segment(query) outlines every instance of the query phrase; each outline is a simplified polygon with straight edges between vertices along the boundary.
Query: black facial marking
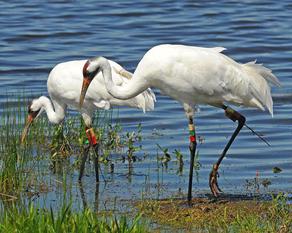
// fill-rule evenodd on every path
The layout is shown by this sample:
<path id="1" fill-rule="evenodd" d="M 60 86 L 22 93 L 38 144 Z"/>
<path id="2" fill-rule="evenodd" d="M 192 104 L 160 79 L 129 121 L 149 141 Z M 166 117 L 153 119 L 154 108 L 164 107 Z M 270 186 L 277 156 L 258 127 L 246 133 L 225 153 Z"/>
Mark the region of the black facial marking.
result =
<path id="1" fill-rule="evenodd" d="M 31 107 L 32 103 L 30 103 L 28 107 L 28 114 L 30 115 L 34 118 L 37 116 L 40 111 L 40 109 L 36 111 L 31 110 Z"/>
<path id="2" fill-rule="evenodd" d="M 92 72 L 89 73 L 89 78 L 92 79 L 100 72 L 100 67 L 97 68 L 97 69 Z"/>
<path id="3" fill-rule="evenodd" d="M 97 67 L 95 71 L 94 69 L 92 72 L 90 72 L 86 69 L 88 69 L 88 67 L 92 61 L 95 61 L 99 59 L 99 57 L 97 57 L 87 60 L 83 67 L 83 77 L 87 78 L 91 80 L 100 72 L 100 67 Z"/>

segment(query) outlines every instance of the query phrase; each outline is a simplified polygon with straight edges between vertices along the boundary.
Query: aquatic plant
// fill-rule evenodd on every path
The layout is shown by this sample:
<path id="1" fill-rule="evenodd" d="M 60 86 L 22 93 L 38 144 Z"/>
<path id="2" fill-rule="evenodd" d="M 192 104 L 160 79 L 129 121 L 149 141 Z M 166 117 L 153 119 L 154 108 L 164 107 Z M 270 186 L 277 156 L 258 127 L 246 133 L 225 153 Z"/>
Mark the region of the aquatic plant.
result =
<path id="1" fill-rule="evenodd" d="M 79 168 L 78 158 L 82 153 L 84 144 L 87 144 L 87 138 L 84 132 L 84 124 L 81 116 L 69 113 L 63 123 L 55 126 L 49 123 L 46 116 L 42 115 L 35 120 L 31 127 L 24 144 L 20 145 L 20 137 L 27 114 L 27 106 L 29 102 L 25 96 L 16 98 L 12 93 L 8 98 L 2 110 L 0 119 L 1 123 L 0 128 L 0 198 L 17 199 L 22 191 L 28 189 L 32 182 L 36 186 L 37 179 L 42 179 L 44 172 L 43 166 L 51 167 L 54 172 L 63 173 L 63 171 L 67 172 L 72 168 Z M 101 110 L 94 113 L 93 120 L 93 126 L 96 130 L 96 136 L 100 140 L 101 162 L 106 164 L 110 161 L 109 166 L 113 169 L 113 164 L 109 156 L 112 152 L 121 154 L 126 146 L 129 161 L 135 161 L 134 153 L 141 148 L 135 144 L 142 140 L 141 131 L 141 125 L 138 125 L 137 131 L 129 132 L 122 136 L 122 129 L 119 123 L 113 124 L 113 111 L 105 111 Z"/>
<path id="2" fill-rule="evenodd" d="M 138 215 L 131 220 L 127 217 L 123 216 L 119 217 L 113 216 L 98 215 L 90 209 L 88 208 L 80 212 L 74 212 L 71 205 L 65 205 L 58 211 L 54 211 L 52 208 L 48 209 L 40 208 L 31 204 L 27 208 L 25 207 L 21 208 L 13 207 L 3 212 L 0 216 L 0 232 L 14 232 L 29 233 L 33 232 L 37 233 L 41 233 L 45 232 L 50 233 L 65 233 L 70 232 L 74 233 L 76 232 L 89 233 L 93 232 L 102 233 L 139 233 L 150 232 L 145 222 L 141 221 L 141 215 Z"/>
<path id="3" fill-rule="evenodd" d="M 178 165 L 178 169 L 177 174 L 182 175 L 183 171 L 184 162 L 183 161 L 183 156 L 181 152 L 179 150 L 175 149 L 173 153 L 175 154 L 177 161 Z"/>
<path id="4" fill-rule="evenodd" d="M 129 172 L 130 174 L 132 170 L 132 163 L 136 161 L 136 156 L 133 154 L 136 152 L 140 150 L 141 150 L 142 146 L 141 145 L 137 146 L 135 145 L 139 142 L 141 142 L 142 138 L 141 131 L 142 133 L 142 129 L 141 124 L 138 124 L 137 129 L 137 131 L 127 132 L 125 136 L 125 139 L 124 144 L 126 148 L 127 146 L 127 156 Z"/>
<path id="5" fill-rule="evenodd" d="M 168 167 L 168 162 L 171 161 L 171 156 L 168 151 L 168 148 L 164 148 L 162 147 L 158 144 L 156 144 L 159 149 L 161 150 L 162 154 L 159 158 L 159 156 L 157 157 L 161 162 L 163 166 L 167 169 Z"/>

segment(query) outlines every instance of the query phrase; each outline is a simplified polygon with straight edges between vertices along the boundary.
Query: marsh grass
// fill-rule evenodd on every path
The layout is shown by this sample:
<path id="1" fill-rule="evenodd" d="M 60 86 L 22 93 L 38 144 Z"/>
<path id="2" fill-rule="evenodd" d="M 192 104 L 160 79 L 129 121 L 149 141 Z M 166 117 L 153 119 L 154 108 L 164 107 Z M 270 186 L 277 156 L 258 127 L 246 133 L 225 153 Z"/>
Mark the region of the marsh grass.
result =
<path id="1" fill-rule="evenodd" d="M 55 126 L 49 123 L 46 114 L 44 113 L 36 119 L 31 126 L 24 145 L 20 145 L 20 137 L 27 115 L 27 106 L 30 101 L 25 94 L 19 97 L 13 94 L 9 94 L 1 111 L 0 126 L 0 198 L 9 199 L 15 199 L 19 198 L 22 191 L 27 189 L 27 187 L 32 185 L 37 188 L 37 182 L 44 183 L 43 178 L 48 174 L 51 167 L 51 172 L 63 174 L 75 169 L 79 169 L 79 158 L 83 151 L 83 146 L 87 140 L 85 133 L 85 126 L 81 117 L 79 114 L 68 112 L 63 123 Z M 132 159 L 139 146 L 135 144 L 142 142 L 141 132 L 141 125 L 138 125 L 137 132 L 126 132 L 122 136 L 122 129 L 119 123 L 113 123 L 113 117 L 117 118 L 117 116 L 113 116 L 113 111 L 106 111 L 102 110 L 95 112 L 93 119 L 93 127 L 97 136 L 101 142 L 100 151 L 101 149 L 100 163 L 107 165 L 113 165 L 110 156 L 113 153 L 130 154 Z"/>
<path id="2" fill-rule="evenodd" d="M 88 208 L 78 213 L 73 211 L 70 205 L 64 204 L 62 208 L 55 212 L 52 208 L 48 209 L 39 208 L 31 204 L 27 207 L 20 208 L 15 206 L 5 211 L 2 211 L 0 218 L 0 232 L 7 233 L 14 232 L 29 233 L 33 232 L 38 233 L 48 232 L 46 233 L 65 233 L 70 232 L 74 233 L 80 232 L 84 233 L 88 232 L 105 233 L 140 233 L 149 232 L 146 222 L 141 220 L 141 215 L 136 216 L 132 220 L 124 216 L 119 217 L 111 216 L 100 216 Z"/>
<path id="3" fill-rule="evenodd" d="M 141 223 L 140 216 L 133 218 L 119 217 L 98 215 L 89 208 L 79 212 L 66 203 L 73 198 L 72 189 L 73 185 L 71 173 L 73 169 L 80 169 L 77 163 L 71 161 L 77 161 L 86 140 L 85 127 L 80 115 L 68 113 L 65 121 L 60 125 L 55 126 L 49 123 L 45 114 L 37 118 L 31 126 L 24 145 L 20 145 L 20 138 L 27 115 L 27 107 L 29 100 L 25 97 L 9 97 L 1 110 L 0 121 L 0 198 L 1 202 L 0 209 L 0 232 L 147 232 L 145 224 Z M 113 124 L 113 111 L 96 111 L 93 121 L 93 127 L 102 144 L 101 149 L 107 158 L 101 158 L 101 162 L 108 161 L 111 153 L 124 153 L 123 147 L 128 148 L 127 135 L 121 136 L 122 129 L 119 123 Z M 59 184 L 59 188 L 66 198 L 60 197 L 56 210 L 41 208 L 47 205 L 44 198 L 40 207 L 33 205 L 33 200 L 43 193 L 49 192 L 55 188 L 51 187 L 51 173 L 57 173 L 53 179 L 57 179 L 55 185 Z"/>
<path id="4" fill-rule="evenodd" d="M 182 230 L 188 232 L 246 232 L 256 232 L 260 233 L 273 232 L 278 232 L 285 233 L 292 232 L 292 205 L 287 203 L 287 199 L 283 193 L 273 197 L 272 201 L 246 200 L 241 200 L 240 198 L 236 200 L 223 199 L 215 201 L 211 199 L 203 198 L 194 198 L 190 207 L 187 202 L 182 200 L 144 200 L 137 205 L 138 209 L 143 213 L 161 226 L 170 226 L 177 231 Z"/>
<path id="5" fill-rule="evenodd" d="M 20 145 L 20 137 L 26 117 L 28 100 L 23 96 L 7 100 L 1 113 L 0 138 L 0 199 L 2 203 L 0 211 L 0 232 L 149 232 L 148 227 L 141 219 L 141 215 L 136 216 L 133 220 L 125 217 L 106 216 L 98 215 L 89 208 L 78 212 L 72 209 L 71 205 L 66 204 L 72 195 L 72 176 L 67 174 L 80 166 L 76 163 L 71 160 L 78 161 L 77 157 L 81 154 L 83 145 L 86 141 L 83 122 L 80 116 L 75 114 L 68 114 L 62 125 L 52 126 L 44 114 L 35 121 L 31 128 L 24 145 Z M 213 201 L 201 199 L 193 199 L 193 205 L 189 208 L 185 201 L 171 200 L 158 201 L 154 200 L 143 200 L 138 205 L 138 211 L 155 222 L 170 227 L 175 230 L 180 229 L 184 231 L 211 232 L 292 232 L 291 207 L 283 195 L 277 195 L 271 202 L 247 201 L 232 202 L 228 201 Z M 136 159 L 135 153 L 142 148 L 138 145 L 142 141 L 141 125 L 138 125 L 137 131 L 122 133 L 122 129 L 119 123 L 113 125 L 113 111 L 96 111 L 93 127 L 101 142 L 102 156 L 100 162 L 106 165 L 113 164 L 110 155 L 114 153 L 124 153 L 129 163 L 129 168 Z M 67 196 L 68 192 L 70 197 L 58 199 L 58 207 L 55 211 L 36 206 L 30 203 L 31 198 L 40 193 L 49 192 L 50 187 L 46 180 L 51 172 L 61 174 L 60 187 Z M 163 148 L 157 145 L 163 154 L 160 158 L 157 152 L 157 164 L 163 163 L 165 168 L 170 159 L 170 155 L 167 148 Z M 174 151 L 181 172 L 183 165 L 183 155 L 178 151 Z M 195 170 L 199 170 L 201 166 L 199 162 L 199 154 L 196 154 L 196 163 Z"/>
<path id="6" fill-rule="evenodd" d="M 0 192 L 2 197 L 8 197 L 16 195 L 19 191 L 23 182 L 26 178 L 25 165 L 28 161 L 30 157 L 29 158 L 22 156 L 32 149 L 28 147 L 24 148 L 19 146 L 19 137 L 21 130 L 18 123 L 22 121 L 23 106 L 17 102 L 12 103 L 8 102 L 5 105 L 1 115 L 0 138 Z"/>

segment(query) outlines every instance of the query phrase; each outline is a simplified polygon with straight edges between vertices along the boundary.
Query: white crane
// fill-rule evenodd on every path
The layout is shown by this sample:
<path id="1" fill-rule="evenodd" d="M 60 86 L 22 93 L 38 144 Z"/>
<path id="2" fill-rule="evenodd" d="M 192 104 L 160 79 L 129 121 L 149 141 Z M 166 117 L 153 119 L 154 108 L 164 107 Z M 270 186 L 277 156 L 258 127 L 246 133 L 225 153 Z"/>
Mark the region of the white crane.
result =
<path id="1" fill-rule="evenodd" d="M 84 67 L 84 79 L 80 99 L 81 105 L 87 89 L 95 73 L 101 71 L 103 75 L 108 92 L 115 97 L 124 100 L 135 96 L 150 87 L 154 87 L 160 89 L 162 93 L 171 97 L 182 103 L 189 121 L 190 141 L 190 165 L 188 195 L 189 202 L 192 196 L 192 182 L 194 157 L 196 149 L 196 136 L 193 121 L 194 110 L 193 106 L 199 104 L 207 104 L 216 107 L 221 108 L 225 111 L 225 115 L 233 121 L 238 121 L 237 127 L 218 160 L 213 166 L 212 170 L 209 177 L 209 186 L 214 196 L 218 196 L 220 191 L 217 181 L 218 171 L 219 166 L 227 151 L 237 135 L 245 123 L 245 117 L 227 105 L 227 103 L 249 107 L 256 107 L 263 110 L 267 108 L 269 112 L 273 115 L 273 103 L 268 82 L 280 86 L 278 79 L 272 74 L 271 70 L 259 64 L 252 62 L 241 64 L 221 53 L 225 49 L 221 47 L 207 48 L 179 45 L 158 45 L 149 50 L 140 61 L 128 85 L 116 86 L 112 79 L 112 74 L 109 63 L 102 57 L 88 61 Z"/>
<path id="2" fill-rule="evenodd" d="M 91 146 L 95 149 L 96 155 L 94 160 L 96 173 L 96 180 L 99 181 L 98 168 L 98 149 L 99 143 L 95 136 L 94 132 L 91 126 L 92 122 L 92 116 L 96 108 L 103 109 L 108 109 L 112 106 L 128 106 L 142 109 L 144 111 L 154 109 L 155 96 L 151 89 L 148 89 L 136 96 L 127 100 L 121 100 L 113 97 L 107 92 L 102 74 L 97 72 L 94 74 L 95 78 L 92 83 L 92 87 L 88 89 L 88 94 L 85 99 L 83 107 L 79 109 L 79 102 L 80 88 L 83 78 L 83 67 L 87 60 L 77 60 L 61 63 L 55 66 L 50 73 L 47 82 L 48 91 L 51 101 L 48 97 L 42 96 L 32 101 L 28 108 L 28 115 L 25 127 L 22 134 L 21 142 L 24 142 L 30 126 L 34 119 L 38 117 L 43 111 L 45 111 L 50 122 L 54 124 L 58 124 L 62 122 L 65 116 L 67 107 L 69 108 L 78 110 L 82 116 L 86 126 L 86 134 L 90 143 L 85 149 L 82 157 L 80 169 L 79 180 L 81 180 L 83 173 L 85 164 L 90 146 Z M 115 85 L 123 86 L 127 83 L 132 76 L 133 75 L 115 62 L 107 59 L 107 63 L 112 74 Z"/>

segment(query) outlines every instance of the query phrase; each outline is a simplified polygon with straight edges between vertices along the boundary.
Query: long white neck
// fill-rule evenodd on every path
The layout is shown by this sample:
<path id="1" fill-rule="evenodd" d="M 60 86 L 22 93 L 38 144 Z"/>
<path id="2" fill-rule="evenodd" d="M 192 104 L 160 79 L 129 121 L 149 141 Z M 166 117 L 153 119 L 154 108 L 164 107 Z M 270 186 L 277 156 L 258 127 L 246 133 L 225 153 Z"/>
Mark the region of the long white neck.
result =
<path id="1" fill-rule="evenodd" d="M 147 83 L 143 80 L 139 80 L 134 74 L 131 80 L 125 84 L 121 86 L 119 86 L 115 85 L 112 79 L 112 75 L 110 63 L 105 59 L 104 60 L 101 65 L 101 69 L 103 74 L 104 79 L 107 90 L 112 96 L 118 99 L 125 100 L 132 98 L 136 96 L 146 90 L 148 87 Z"/>
<path id="2" fill-rule="evenodd" d="M 50 122 L 54 124 L 58 124 L 64 119 L 65 115 L 65 109 L 61 107 L 57 106 L 55 106 L 55 110 L 50 99 L 44 96 L 42 96 L 36 101 L 39 101 L 40 104 L 45 111 Z"/>

